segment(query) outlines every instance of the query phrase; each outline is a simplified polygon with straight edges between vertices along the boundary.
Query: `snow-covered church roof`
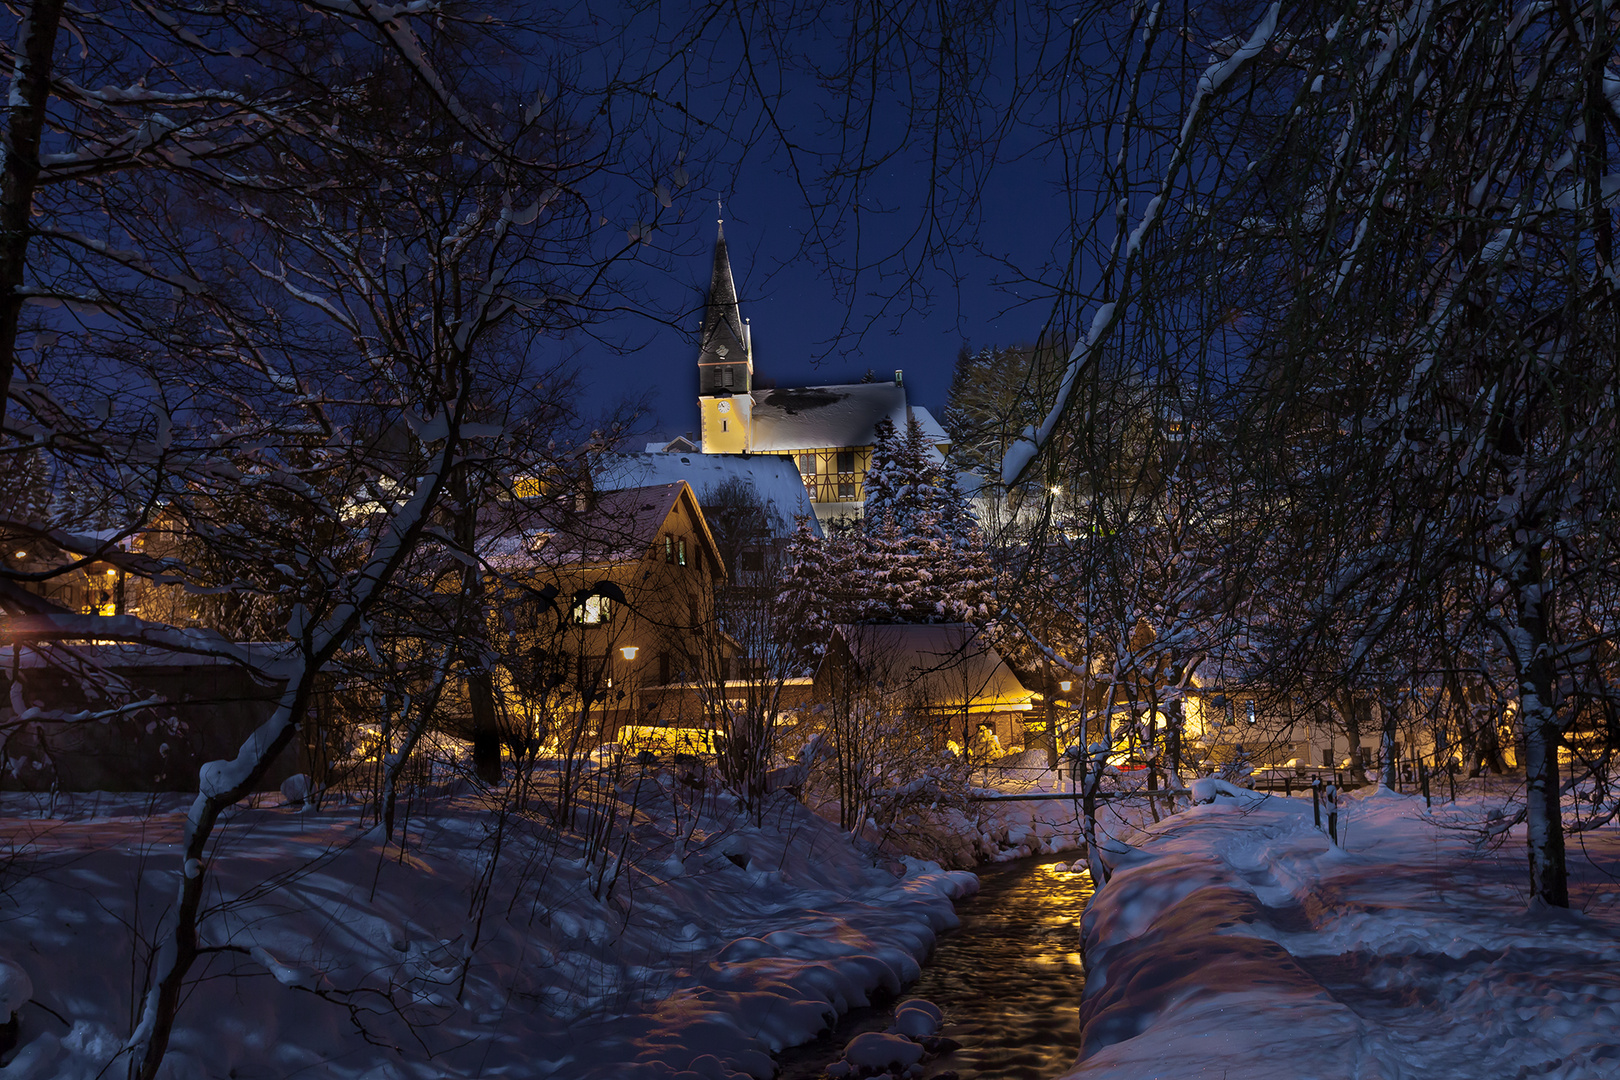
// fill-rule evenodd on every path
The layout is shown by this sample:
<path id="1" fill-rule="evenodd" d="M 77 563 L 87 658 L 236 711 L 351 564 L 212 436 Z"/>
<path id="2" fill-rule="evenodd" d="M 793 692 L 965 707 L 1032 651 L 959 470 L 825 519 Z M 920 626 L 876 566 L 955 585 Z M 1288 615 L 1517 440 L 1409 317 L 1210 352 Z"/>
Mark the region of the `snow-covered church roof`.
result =
<path id="1" fill-rule="evenodd" d="M 874 445 L 877 425 L 885 416 L 903 433 L 911 417 L 921 425 L 929 443 L 942 452 L 950 443 L 946 432 L 924 407 L 908 405 L 906 388 L 897 381 L 753 390 L 751 445 L 756 453 L 785 453 L 801 450 Z"/>
<path id="2" fill-rule="evenodd" d="M 790 458 L 773 454 L 717 454 L 662 452 L 602 454 L 592 461 L 593 482 L 600 489 L 624 488 L 684 481 L 690 484 L 701 507 L 727 480 L 740 479 L 751 485 L 763 504 L 773 508 L 778 536 L 790 536 L 800 518 L 808 519 L 813 534 L 822 534 L 798 468 Z"/>

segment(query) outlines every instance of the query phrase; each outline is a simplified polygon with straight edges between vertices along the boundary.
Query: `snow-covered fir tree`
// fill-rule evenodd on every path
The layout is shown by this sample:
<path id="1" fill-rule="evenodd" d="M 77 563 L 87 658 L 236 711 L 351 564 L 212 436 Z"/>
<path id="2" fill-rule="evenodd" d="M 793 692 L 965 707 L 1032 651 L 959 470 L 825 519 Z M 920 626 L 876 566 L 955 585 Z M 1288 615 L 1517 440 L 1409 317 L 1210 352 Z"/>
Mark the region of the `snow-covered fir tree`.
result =
<path id="1" fill-rule="evenodd" d="M 871 468 L 866 477 L 864 518 L 818 540 L 803 526 L 791 542 L 781 601 L 793 635 L 806 644 L 807 659 L 814 656 L 836 625 L 856 623 L 987 623 L 994 618 L 996 575 L 977 524 L 961 490 L 954 465 L 935 454 L 920 426 L 912 421 L 902 435 L 887 418 L 879 423 Z"/>

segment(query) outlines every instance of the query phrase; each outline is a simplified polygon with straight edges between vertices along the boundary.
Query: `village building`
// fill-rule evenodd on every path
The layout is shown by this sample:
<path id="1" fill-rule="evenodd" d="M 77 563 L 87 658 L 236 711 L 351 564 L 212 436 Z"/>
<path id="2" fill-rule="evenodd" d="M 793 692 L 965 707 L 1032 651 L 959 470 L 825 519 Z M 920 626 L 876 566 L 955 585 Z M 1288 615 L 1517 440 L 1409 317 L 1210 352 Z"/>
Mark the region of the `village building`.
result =
<path id="1" fill-rule="evenodd" d="M 969 752 L 975 761 L 1024 748 L 1028 716 L 1035 707 L 1039 696 L 1026 688 L 1000 655 L 983 629 L 967 624 L 863 624 L 837 628 L 815 677 L 813 699 L 840 707 L 879 708 L 921 723 L 935 748 Z"/>
<path id="2" fill-rule="evenodd" d="M 516 583 L 495 607 L 495 631 L 519 646 L 503 659 L 498 681 L 507 737 L 578 750 L 614 740 L 707 743 L 706 732 L 671 730 L 660 706 L 665 687 L 683 682 L 701 658 L 734 652 L 718 629 L 713 610 L 715 591 L 727 572 L 690 483 L 680 482 L 522 499 L 502 507 L 481 542 L 483 556 Z"/>
<path id="3" fill-rule="evenodd" d="M 745 458 L 786 457 L 798 474 L 815 515 L 821 524 L 860 517 L 879 422 L 887 418 L 900 433 L 916 422 L 941 460 L 951 444 L 948 435 L 927 409 L 910 401 L 901 370 L 895 369 L 892 380 L 796 387 L 756 387 L 751 324 L 742 316 L 722 224 L 717 232 L 711 281 L 700 339 L 698 370 L 701 453 Z M 663 452 L 690 453 L 691 439 L 678 438 L 657 446 Z"/>

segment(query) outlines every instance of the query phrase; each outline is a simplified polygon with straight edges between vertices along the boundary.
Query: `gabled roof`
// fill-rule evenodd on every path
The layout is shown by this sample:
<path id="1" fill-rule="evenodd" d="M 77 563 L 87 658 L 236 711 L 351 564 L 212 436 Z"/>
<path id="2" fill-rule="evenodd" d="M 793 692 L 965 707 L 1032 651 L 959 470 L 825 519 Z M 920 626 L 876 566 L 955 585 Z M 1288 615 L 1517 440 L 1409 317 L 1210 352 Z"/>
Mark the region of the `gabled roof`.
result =
<path id="1" fill-rule="evenodd" d="M 701 447 L 686 436 L 678 436 L 672 440 L 647 442 L 643 451 L 650 454 L 655 453 L 701 453 Z"/>
<path id="2" fill-rule="evenodd" d="M 590 493 L 522 499 L 500 505 L 480 543 L 481 553 L 491 564 L 510 571 L 528 566 L 539 568 L 635 562 L 648 557 L 680 500 L 685 499 L 698 531 L 699 547 L 717 575 L 724 573 L 715 543 L 690 485 L 681 481 Z"/>
<path id="3" fill-rule="evenodd" d="M 979 628 L 968 624 L 849 625 L 836 630 L 853 660 L 869 678 L 881 680 L 889 690 L 915 696 L 936 708 L 960 708 L 965 703 L 971 710 L 1028 709 L 1034 695 L 1026 689 Z"/>
<path id="4" fill-rule="evenodd" d="M 740 479 L 751 485 L 761 501 L 774 510 L 776 535 L 790 536 L 800 518 L 808 518 L 813 532 L 820 536 L 820 525 L 815 523 L 814 509 L 795 463 L 786 456 L 749 454 L 706 454 L 694 453 L 647 453 L 603 454 L 592 460 L 592 472 L 600 487 L 617 487 L 685 481 L 692 486 L 700 505 L 706 505 L 718 488 L 729 480 Z"/>
<path id="5" fill-rule="evenodd" d="M 913 417 L 922 427 L 929 444 L 937 449 L 950 443 L 949 436 L 925 408 L 909 405 L 905 386 L 888 381 L 760 390 L 752 392 L 752 448 L 759 453 L 786 452 L 808 449 L 875 445 L 877 424 L 886 416 L 902 434 Z"/>

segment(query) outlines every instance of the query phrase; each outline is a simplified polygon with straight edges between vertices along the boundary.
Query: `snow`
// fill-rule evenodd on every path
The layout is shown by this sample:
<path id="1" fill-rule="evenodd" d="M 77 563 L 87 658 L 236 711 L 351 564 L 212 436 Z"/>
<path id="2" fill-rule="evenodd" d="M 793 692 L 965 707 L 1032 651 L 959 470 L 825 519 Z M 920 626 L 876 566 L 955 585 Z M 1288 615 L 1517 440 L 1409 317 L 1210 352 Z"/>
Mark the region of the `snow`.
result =
<path id="1" fill-rule="evenodd" d="M 938 422 L 921 407 L 909 406 L 906 387 L 887 381 L 761 390 L 754 391 L 752 448 L 757 452 L 765 453 L 875 445 L 877 424 L 886 417 L 902 432 L 914 416 L 934 442 L 948 440 Z"/>
<path id="2" fill-rule="evenodd" d="M 509 819 L 488 904 L 469 907 L 489 869 L 496 811 L 471 795 L 415 803 L 402 852 L 334 794 L 321 810 L 284 808 L 276 794 L 228 812 L 218 827 L 208 878 L 219 893 L 200 929 L 205 947 L 221 946 L 181 1011 L 166 1068 L 170 1076 L 276 1075 L 590 1078 L 771 1076 L 773 1052 L 814 1038 L 843 1012 L 897 992 L 918 973 L 939 932 L 957 924 L 951 901 L 978 888 L 975 876 L 917 860 L 876 865 L 843 834 L 784 794 L 770 804 L 761 823 L 740 814 L 716 787 L 698 796 L 651 767 L 645 772 L 623 859 L 587 860 L 580 834 L 555 835 L 530 813 Z M 129 1018 L 140 1013 L 140 959 L 131 960 L 130 923 L 150 934 L 173 899 L 174 850 L 186 831 L 184 797 L 59 795 L 53 804 L 43 796 L 0 795 L 1 839 L 29 852 L 28 872 L 10 881 L 1 939 L 0 991 L 35 999 L 64 1018 L 24 1006 L 19 1055 L 5 1075 L 94 1078 L 127 1041 Z M 615 889 L 594 888 L 618 866 L 624 867 Z M 725 857 L 740 849 L 751 855 L 747 870 Z"/>
<path id="3" fill-rule="evenodd" d="M 33 996 L 32 982 L 24 969 L 8 959 L 0 956 L 0 1024 L 8 1021 L 19 1008 Z"/>
<path id="4" fill-rule="evenodd" d="M 1505 799 L 1505 790 L 1424 809 L 1424 800 L 1378 789 L 1341 807 L 1343 848 L 1334 847 L 1313 825 L 1310 800 L 1257 796 L 1197 806 L 1146 830 L 1089 907 L 1084 923 L 1088 972 L 1081 1057 L 1071 1078 L 1133 1080 L 1151 1076 L 1421 1077 L 1438 1080 L 1537 1075 L 1571 1079 L 1620 1076 L 1620 912 L 1612 877 L 1620 867 L 1620 832 L 1585 833 L 1571 858 L 1577 907 L 1567 911 L 1525 905 L 1522 831 L 1496 851 L 1476 852 L 1463 827 L 1483 821 Z"/>
<path id="5" fill-rule="evenodd" d="M 845 1048 L 844 1057 L 851 1065 L 861 1069 L 903 1069 L 917 1063 L 922 1057 L 924 1048 L 904 1036 L 878 1032 L 867 1032 L 855 1037 Z"/>
<path id="6" fill-rule="evenodd" d="M 591 460 L 593 480 L 599 490 L 611 490 L 687 481 L 697 496 L 700 506 L 704 506 L 727 481 L 738 479 L 750 484 L 762 502 L 773 507 L 776 536 L 790 536 L 798 519 L 806 519 L 815 535 L 822 535 L 796 463 L 789 457 L 770 454 L 747 455 L 658 452 L 600 454 Z"/>

